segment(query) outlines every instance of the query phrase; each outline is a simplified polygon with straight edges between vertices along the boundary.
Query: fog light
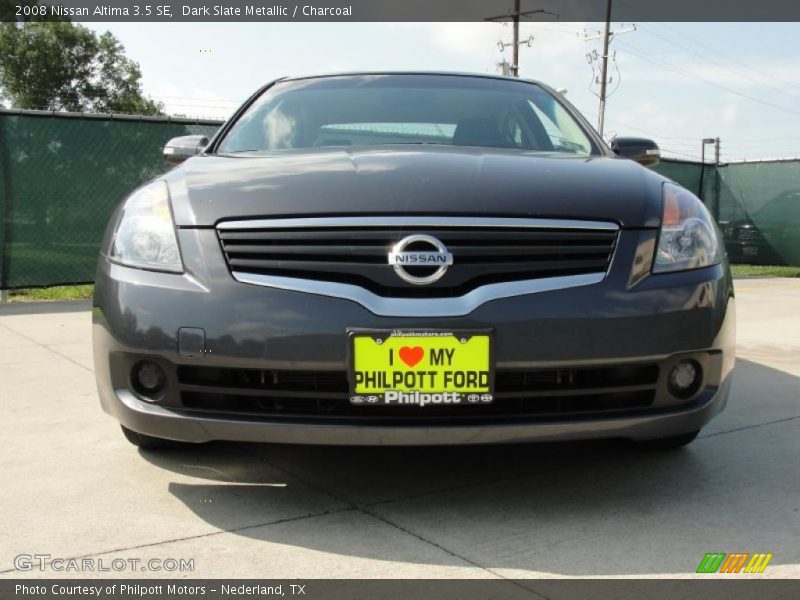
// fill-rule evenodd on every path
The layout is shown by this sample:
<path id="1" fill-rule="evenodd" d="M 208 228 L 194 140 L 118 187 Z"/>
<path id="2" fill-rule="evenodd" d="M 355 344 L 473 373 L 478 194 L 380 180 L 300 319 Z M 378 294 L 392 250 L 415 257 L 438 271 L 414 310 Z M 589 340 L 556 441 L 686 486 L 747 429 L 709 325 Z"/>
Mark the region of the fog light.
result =
<path id="1" fill-rule="evenodd" d="M 142 395 L 154 400 L 158 398 L 159 394 L 166 388 L 167 378 L 163 369 L 158 365 L 151 361 L 141 361 L 135 365 L 132 375 L 132 381 L 134 389 Z"/>
<path id="2" fill-rule="evenodd" d="M 696 361 L 692 360 L 680 360 L 671 369 L 668 376 L 668 387 L 671 394 L 676 397 L 683 399 L 688 398 L 697 392 L 700 386 L 702 378 L 702 369 Z"/>

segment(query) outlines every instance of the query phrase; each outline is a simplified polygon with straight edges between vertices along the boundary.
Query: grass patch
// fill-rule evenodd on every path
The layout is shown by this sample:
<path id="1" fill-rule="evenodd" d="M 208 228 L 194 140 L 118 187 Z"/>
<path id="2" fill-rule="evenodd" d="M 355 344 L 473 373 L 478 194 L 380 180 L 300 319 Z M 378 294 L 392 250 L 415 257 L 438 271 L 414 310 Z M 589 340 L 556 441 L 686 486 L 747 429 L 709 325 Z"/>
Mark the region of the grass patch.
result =
<path id="1" fill-rule="evenodd" d="M 731 265 L 732 273 L 734 277 L 800 277 L 800 266 L 780 266 L 758 265 Z"/>
<path id="2" fill-rule="evenodd" d="M 70 286 L 61 286 L 45 288 L 38 288 L 9 290 L 8 295 L 9 301 L 14 302 L 42 301 L 79 300 L 90 299 L 92 296 L 94 285 L 72 285 Z"/>

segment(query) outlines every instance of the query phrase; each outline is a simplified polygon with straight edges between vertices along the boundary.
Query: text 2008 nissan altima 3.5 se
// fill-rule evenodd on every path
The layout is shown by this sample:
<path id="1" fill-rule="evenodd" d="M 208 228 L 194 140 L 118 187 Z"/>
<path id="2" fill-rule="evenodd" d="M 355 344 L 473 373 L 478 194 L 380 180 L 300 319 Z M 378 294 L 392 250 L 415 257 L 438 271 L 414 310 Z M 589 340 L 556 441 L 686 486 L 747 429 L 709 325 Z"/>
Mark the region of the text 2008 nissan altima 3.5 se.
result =
<path id="1" fill-rule="evenodd" d="M 562 95 L 537 82 L 482 75 L 403 73 L 362 73 L 278 80 L 255 93 L 209 142 L 198 135 L 175 138 L 163 151 L 179 167 L 135 190 L 112 216 L 99 260 L 94 301 L 94 359 L 102 407 L 121 422 L 126 438 L 140 447 L 215 440 L 324 444 L 398 445 L 487 443 L 623 437 L 661 447 L 686 445 L 727 402 L 734 360 L 734 301 L 731 274 L 717 228 L 703 204 L 691 193 L 645 167 L 658 161 L 658 147 L 647 139 L 617 138 L 610 149 Z"/>

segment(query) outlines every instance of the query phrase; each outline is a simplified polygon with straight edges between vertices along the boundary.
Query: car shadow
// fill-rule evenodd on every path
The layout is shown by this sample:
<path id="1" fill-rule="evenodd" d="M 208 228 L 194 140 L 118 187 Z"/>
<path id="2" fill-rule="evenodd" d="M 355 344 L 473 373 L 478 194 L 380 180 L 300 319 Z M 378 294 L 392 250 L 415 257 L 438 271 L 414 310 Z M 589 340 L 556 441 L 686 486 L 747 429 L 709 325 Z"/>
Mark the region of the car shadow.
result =
<path id="1" fill-rule="evenodd" d="M 171 482 L 168 491 L 207 523 L 228 531 L 230 513 L 251 510 L 252 522 L 257 524 L 265 506 L 281 506 L 303 499 L 303 495 L 327 495 L 337 506 L 451 551 L 434 553 L 436 565 L 465 565 L 461 557 L 493 569 L 508 569 L 512 577 L 532 572 L 572 576 L 656 575 L 693 573 L 706 552 L 772 552 L 774 565 L 800 563 L 797 468 L 799 411 L 795 400 L 800 378 L 755 362 L 739 360 L 729 406 L 690 447 L 670 452 L 647 451 L 623 441 L 451 447 L 333 447 L 216 443 L 164 453 L 140 453 L 152 464 L 195 480 Z M 362 532 L 346 528 L 318 528 L 312 536 L 302 527 L 245 527 L 233 532 L 256 540 L 378 560 L 398 561 L 392 545 L 382 547 L 361 538 Z M 760 387 L 768 383 L 770 396 L 758 397 Z M 435 561 L 428 556 L 416 559 L 420 564 Z M 294 488 L 298 496 L 289 497 L 285 488 Z M 197 500 L 213 494 L 214 503 Z"/>

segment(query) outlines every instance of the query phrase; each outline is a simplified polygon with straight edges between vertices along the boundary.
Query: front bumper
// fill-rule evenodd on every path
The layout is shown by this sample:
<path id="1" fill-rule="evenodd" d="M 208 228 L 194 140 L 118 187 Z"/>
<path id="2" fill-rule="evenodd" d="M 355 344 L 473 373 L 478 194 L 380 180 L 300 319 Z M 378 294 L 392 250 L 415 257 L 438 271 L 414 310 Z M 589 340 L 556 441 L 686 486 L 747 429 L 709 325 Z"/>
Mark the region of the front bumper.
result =
<path id="1" fill-rule="evenodd" d="M 545 422 L 506 423 L 485 425 L 411 426 L 395 427 L 329 423 L 323 424 L 216 419 L 183 415 L 139 400 L 130 391 L 120 390 L 116 395 L 116 403 L 112 414 L 126 427 L 152 436 L 189 442 L 206 442 L 216 440 L 255 442 L 343 445 L 448 445 L 580 440 L 608 438 L 643 440 L 667 437 L 698 430 L 724 408 L 731 380 L 726 380 L 722 388 L 704 395 L 691 405 L 678 411 L 614 418 Z"/>
<path id="2" fill-rule="evenodd" d="M 619 437 L 648 440 L 698 430 L 725 406 L 729 391 L 734 358 L 734 304 L 732 283 L 727 264 L 689 272 L 650 276 L 632 284 L 630 274 L 635 254 L 652 230 L 622 230 L 607 279 L 597 284 L 488 301 L 462 317 L 379 317 L 355 302 L 300 292 L 261 287 L 235 281 L 226 267 L 213 229 L 180 230 L 179 234 L 188 272 L 181 276 L 120 267 L 105 260 L 99 261 L 94 310 L 94 358 L 102 407 L 129 429 L 153 436 L 192 442 L 223 440 L 292 443 L 399 445 L 515 442 Z M 495 366 L 500 371 L 587 368 L 593 366 L 655 364 L 661 369 L 651 405 L 624 410 L 563 412 L 467 421 L 459 419 L 353 419 L 308 415 L 276 418 L 245 413 L 211 413 L 187 410 L 177 392 L 166 403 L 147 403 L 130 386 L 130 365 L 144 357 L 165 365 L 173 392 L 181 386 L 176 374 L 178 366 L 220 369 L 343 372 L 346 368 L 345 332 L 349 327 L 384 328 L 494 329 L 495 335 Z M 703 386 L 691 399 L 679 402 L 667 398 L 663 368 L 687 353 L 704 363 Z M 182 328 L 203 329 L 205 340 L 202 356 L 187 356 L 178 351 L 178 331 Z"/>

